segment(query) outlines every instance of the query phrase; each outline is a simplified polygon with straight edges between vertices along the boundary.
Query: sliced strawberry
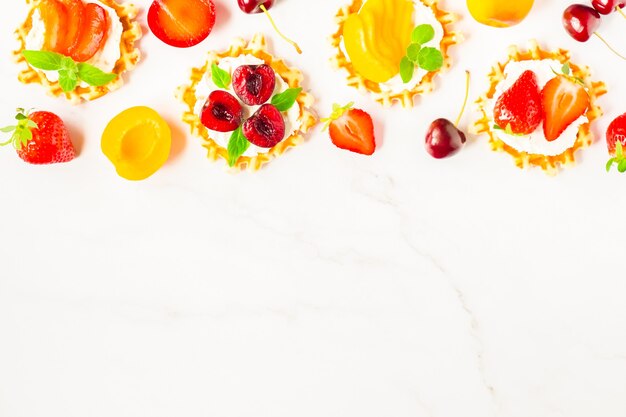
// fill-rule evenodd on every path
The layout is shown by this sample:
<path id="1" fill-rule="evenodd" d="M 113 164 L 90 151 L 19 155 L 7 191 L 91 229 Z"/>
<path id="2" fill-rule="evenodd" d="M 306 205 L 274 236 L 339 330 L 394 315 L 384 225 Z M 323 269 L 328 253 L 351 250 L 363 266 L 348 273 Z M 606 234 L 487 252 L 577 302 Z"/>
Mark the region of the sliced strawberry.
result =
<path id="1" fill-rule="evenodd" d="M 559 75 L 550 80 L 544 87 L 542 93 L 543 104 L 546 115 L 543 128 L 546 140 L 551 141 L 556 140 L 570 124 L 574 122 L 588 110 L 590 103 L 589 95 L 583 86 L 566 76 Z"/>
<path id="2" fill-rule="evenodd" d="M 151 30 L 159 39 L 169 45 L 176 47 L 191 47 L 203 41 L 210 34 L 215 22 L 215 8 L 213 0 L 155 0 L 150 7 L 148 14 L 148 23 Z"/>
<path id="3" fill-rule="evenodd" d="M 623 149 L 626 149 L 626 112 L 611 122 L 607 130 L 606 135 L 608 150 L 611 155 L 615 154 L 616 143 L 619 142 L 622 144 Z"/>
<path id="4" fill-rule="evenodd" d="M 66 12 L 66 20 L 63 26 L 64 31 L 63 33 L 58 52 L 66 56 L 70 56 L 73 45 L 78 42 L 79 34 L 82 24 L 85 6 L 81 0 L 57 0 L 64 5 Z"/>
<path id="5" fill-rule="evenodd" d="M 56 0 L 42 0 L 38 7 L 39 13 L 44 24 L 45 30 L 43 50 L 49 51 L 58 52 L 62 49 L 64 40 L 63 35 L 67 18 L 67 12 L 63 4 Z"/>
<path id="6" fill-rule="evenodd" d="M 350 108 L 351 105 L 344 107 L 335 106 L 332 116 L 328 119 L 329 125 L 329 134 L 334 145 L 342 149 L 366 155 L 372 155 L 376 148 L 373 122 L 371 116 L 363 110 Z"/>
<path id="7" fill-rule="evenodd" d="M 105 42 L 110 23 L 106 12 L 99 4 L 90 3 L 85 6 L 80 28 L 76 40 L 69 50 L 71 58 L 78 62 L 83 62 L 87 61 L 95 55 Z"/>
<path id="8" fill-rule="evenodd" d="M 526 135 L 535 131 L 543 119 L 543 111 L 541 99 L 541 94 L 535 73 L 529 70 L 527 70 L 516 80 L 514 84 L 499 97 L 496 103 L 494 111 L 494 120 L 497 125 L 503 129 L 509 131 L 508 126 L 513 134 Z"/>

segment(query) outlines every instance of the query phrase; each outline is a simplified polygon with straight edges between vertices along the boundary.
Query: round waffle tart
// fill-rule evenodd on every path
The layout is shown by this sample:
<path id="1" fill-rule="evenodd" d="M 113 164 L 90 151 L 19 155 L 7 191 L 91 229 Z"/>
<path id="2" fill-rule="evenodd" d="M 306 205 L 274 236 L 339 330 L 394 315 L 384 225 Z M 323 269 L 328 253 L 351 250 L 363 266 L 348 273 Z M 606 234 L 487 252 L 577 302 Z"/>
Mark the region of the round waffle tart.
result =
<path id="1" fill-rule="evenodd" d="M 570 55 L 568 51 L 560 49 L 553 51 L 542 50 L 536 41 L 530 41 L 528 50 L 522 50 L 515 46 L 509 48 L 507 61 L 497 63 L 492 69 L 488 77 L 490 86 L 487 92 L 478 99 L 477 104 L 482 117 L 472 125 L 472 134 L 488 134 L 489 142 L 493 150 L 505 152 L 513 157 L 516 165 L 520 168 L 535 166 L 540 167 L 546 172 L 552 175 L 558 173 L 560 167 L 575 163 L 575 154 L 578 150 L 588 146 L 594 141 L 590 126 L 593 121 L 602 115 L 602 110 L 597 104 L 597 99 L 607 92 L 604 82 L 592 82 L 589 68 L 576 65 L 570 61 Z M 538 154 L 531 154 L 519 151 L 503 142 L 493 130 L 488 113 L 488 104 L 494 97 L 497 85 L 504 79 L 504 72 L 507 65 L 511 62 L 516 62 L 543 59 L 553 59 L 563 64 L 568 63 L 571 69 L 573 76 L 582 80 L 588 92 L 590 100 L 589 108 L 585 115 L 589 122 L 583 124 L 579 127 L 576 140 L 573 146 L 559 155 L 549 156 Z"/>
<path id="2" fill-rule="evenodd" d="M 140 51 L 135 47 L 135 43 L 142 37 L 142 31 L 140 25 L 135 20 L 137 13 L 136 7 L 131 4 L 119 4 L 114 0 L 99 0 L 105 5 L 115 10 L 123 26 L 123 31 L 120 43 L 120 49 L 121 55 L 112 72 L 119 76 L 113 81 L 105 86 L 78 86 L 72 91 L 64 92 L 58 81 L 49 81 L 43 72 L 31 67 L 26 61 L 22 54 L 26 44 L 26 37 L 32 28 L 32 16 L 40 0 L 25 0 L 30 7 L 27 18 L 15 33 L 20 46 L 14 53 L 15 61 L 23 67 L 18 76 L 19 81 L 25 84 L 37 83 L 43 86 L 53 97 L 64 96 L 72 103 L 77 104 L 83 101 L 92 101 L 120 88 L 124 83 L 122 75 L 135 67 L 140 58 Z"/>
<path id="3" fill-rule="evenodd" d="M 199 116 L 194 111 L 196 104 L 196 88 L 206 74 L 210 72 L 212 63 L 219 63 L 220 59 L 227 57 L 237 57 L 244 54 L 252 55 L 262 60 L 274 69 L 275 73 L 283 79 L 290 88 L 296 88 L 300 87 L 303 77 L 302 73 L 297 69 L 287 66 L 284 61 L 276 58 L 268 52 L 266 41 L 263 35 L 257 34 L 248 42 L 239 38 L 235 39 L 227 50 L 220 52 L 209 52 L 207 61 L 203 66 L 191 70 L 190 84 L 179 87 L 176 95 L 184 104 L 186 108 L 182 120 L 189 125 L 193 135 L 200 137 L 203 141 L 203 145 L 208 151 L 207 157 L 211 160 L 215 161 L 219 159 L 228 160 L 228 151 L 213 140 L 208 129 L 202 124 Z M 314 97 L 310 94 L 302 91 L 296 101 L 299 108 L 299 119 L 301 126 L 293 134 L 265 152 L 254 156 L 240 156 L 234 167 L 239 170 L 250 169 L 254 171 L 258 170 L 273 159 L 281 155 L 289 149 L 304 141 L 304 135 L 317 123 L 317 119 L 310 110 L 314 102 Z"/>
<path id="4" fill-rule="evenodd" d="M 414 103 L 414 97 L 431 92 L 434 88 L 434 78 L 441 72 L 449 68 L 452 62 L 449 52 L 450 47 L 462 41 L 462 34 L 452 31 L 452 25 L 458 21 L 458 17 L 439 8 L 440 0 L 414 0 L 419 1 L 432 10 L 443 29 L 444 35 L 440 44 L 440 48 L 444 58 L 444 63 L 441 69 L 427 73 L 419 83 L 412 88 L 395 93 L 382 90 L 379 84 L 366 79 L 357 73 L 342 47 L 344 23 L 350 15 L 358 13 L 364 4 L 364 0 L 352 0 L 351 4 L 343 7 L 338 11 L 335 18 L 338 26 L 337 30 L 331 37 L 331 43 L 336 52 L 331 61 L 334 67 L 345 70 L 347 74 L 347 84 L 351 87 L 370 93 L 376 101 L 386 106 L 392 105 L 396 102 L 400 102 L 403 107 L 412 107 Z"/>

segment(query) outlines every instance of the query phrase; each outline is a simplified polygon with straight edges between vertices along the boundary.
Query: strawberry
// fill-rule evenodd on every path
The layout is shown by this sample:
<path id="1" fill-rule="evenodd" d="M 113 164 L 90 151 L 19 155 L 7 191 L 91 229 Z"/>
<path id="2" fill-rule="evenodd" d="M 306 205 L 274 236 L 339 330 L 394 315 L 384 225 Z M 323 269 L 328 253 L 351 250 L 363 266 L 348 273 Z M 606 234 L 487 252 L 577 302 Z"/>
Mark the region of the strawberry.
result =
<path id="1" fill-rule="evenodd" d="M 325 120 L 329 129 L 329 133 L 333 144 L 339 148 L 366 155 L 372 155 L 376 148 L 373 122 L 371 116 L 363 110 L 352 108 L 353 103 L 350 103 L 343 107 L 336 104 L 333 107 L 333 112 L 331 116 Z"/>
<path id="2" fill-rule="evenodd" d="M 7 133 L 12 132 L 12 136 L 7 142 L 0 143 L 1 147 L 12 143 L 15 148 L 19 157 L 29 164 L 46 164 L 68 162 L 75 158 L 75 152 L 66 127 L 61 119 L 56 115 L 50 112 L 38 111 L 30 114 L 19 108 L 15 119 L 19 122 L 14 126 L 10 126 L 0 129 L 0 131 Z"/>
<path id="3" fill-rule="evenodd" d="M 500 96 L 496 102 L 494 113 L 494 120 L 497 125 L 508 132 L 518 135 L 526 135 L 535 131 L 543 119 L 543 110 L 541 102 L 541 94 L 538 84 L 536 75 L 533 71 L 527 70 L 517 79 L 513 85 Z"/>
<path id="4" fill-rule="evenodd" d="M 626 172 L 626 155 L 624 155 L 624 149 L 626 149 L 626 112 L 612 121 L 607 130 L 606 137 L 609 154 L 614 155 L 607 163 L 607 171 L 610 171 L 611 167 L 616 164 L 619 172 Z"/>
<path id="5" fill-rule="evenodd" d="M 566 75 L 557 75 L 548 82 L 544 87 L 542 93 L 542 100 L 545 112 L 545 119 L 543 129 L 546 140 L 553 141 L 559 137 L 567 127 L 588 111 L 590 103 L 590 99 L 588 94 L 583 85 L 576 80 Z"/>

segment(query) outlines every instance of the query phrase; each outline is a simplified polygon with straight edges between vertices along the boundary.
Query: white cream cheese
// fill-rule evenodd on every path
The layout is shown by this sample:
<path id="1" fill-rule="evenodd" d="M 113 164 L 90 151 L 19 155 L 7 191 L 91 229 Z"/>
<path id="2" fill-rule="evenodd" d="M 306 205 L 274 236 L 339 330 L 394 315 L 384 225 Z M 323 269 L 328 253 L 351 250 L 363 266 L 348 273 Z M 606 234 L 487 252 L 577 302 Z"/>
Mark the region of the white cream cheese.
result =
<path id="1" fill-rule="evenodd" d="M 529 135 L 518 136 L 506 134 L 503 130 L 492 130 L 495 135 L 505 143 L 520 152 L 549 156 L 559 155 L 574 146 L 580 125 L 588 123 L 588 118 L 584 114 L 566 128 L 559 138 L 551 142 L 546 140 L 543 131 L 543 124 L 539 125 L 535 131 Z M 504 74 L 505 78 L 497 86 L 493 98 L 486 104 L 490 126 L 494 126 L 494 112 L 497 99 L 514 84 L 524 71 L 531 70 L 536 74 L 540 91 L 555 75 L 552 70 L 560 72 L 562 65 L 559 61 L 547 60 L 512 61 L 505 67 Z"/>
<path id="2" fill-rule="evenodd" d="M 120 45 L 122 36 L 124 29 L 119 17 L 114 9 L 97 0 L 88 0 L 83 3 L 94 3 L 99 5 L 105 10 L 108 15 L 110 24 L 104 45 L 87 63 L 96 67 L 105 72 L 110 72 L 114 69 L 116 62 L 120 59 L 121 55 Z M 43 48 L 45 36 L 45 26 L 40 14 L 39 10 L 35 10 L 32 17 L 32 27 L 26 37 L 25 49 L 38 51 Z M 55 71 L 43 71 L 49 81 L 58 81 L 58 73 Z"/>
<path id="3" fill-rule="evenodd" d="M 199 117 L 209 95 L 214 91 L 220 89 L 213 83 L 211 73 L 212 72 L 208 71 L 196 87 L 196 104 L 194 110 Z M 246 54 L 235 57 L 228 57 L 222 58 L 218 64 L 218 67 L 232 75 L 235 69 L 243 65 L 259 65 L 264 64 L 264 61 L 254 56 Z M 286 112 L 282 112 L 283 118 L 285 122 L 285 135 L 283 139 L 287 138 L 300 128 L 301 122 L 299 121 L 300 111 L 298 104 L 296 103 Z M 221 147 L 227 148 L 232 132 L 220 132 L 209 130 L 209 136 Z M 254 114 L 260 106 L 248 106 L 241 101 L 232 88 L 232 81 L 227 90 L 231 94 L 242 104 L 244 120 L 248 118 Z M 283 92 L 289 88 L 284 80 L 276 74 L 276 84 L 272 96 Z M 262 153 L 267 153 L 268 149 L 259 147 L 251 144 L 243 155 L 246 156 L 255 156 Z"/>

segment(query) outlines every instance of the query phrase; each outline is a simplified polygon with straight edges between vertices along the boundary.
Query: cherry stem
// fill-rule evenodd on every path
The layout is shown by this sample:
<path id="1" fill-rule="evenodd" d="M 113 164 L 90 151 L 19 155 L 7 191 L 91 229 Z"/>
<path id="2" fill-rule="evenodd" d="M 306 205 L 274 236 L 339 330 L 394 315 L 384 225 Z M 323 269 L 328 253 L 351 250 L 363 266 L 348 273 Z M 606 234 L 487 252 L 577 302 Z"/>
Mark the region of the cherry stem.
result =
<path id="1" fill-rule="evenodd" d="M 275 22 L 267 9 L 263 3 L 259 7 L 264 13 L 268 18 L 271 24 L 275 30 L 283 39 L 289 43 L 294 46 L 294 47 L 298 53 L 298 54 L 302 54 L 302 51 L 296 42 L 293 41 L 284 35 L 278 28 Z"/>
<path id="2" fill-rule="evenodd" d="M 599 38 L 611 51 L 619 57 L 624 60 L 626 60 L 626 57 L 625 57 L 615 50 L 601 35 L 596 32 L 592 33 Z"/>
<path id="3" fill-rule="evenodd" d="M 616 6 L 616 11 L 621 14 L 624 18 L 626 18 L 626 14 L 620 6 Z"/>
<path id="4" fill-rule="evenodd" d="M 455 123 L 455 126 L 458 127 L 460 121 L 464 113 L 467 103 L 469 95 L 470 79 L 470 72 L 466 70 L 466 84 L 465 97 L 463 105 L 459 115 L 458 116 Z"/>

